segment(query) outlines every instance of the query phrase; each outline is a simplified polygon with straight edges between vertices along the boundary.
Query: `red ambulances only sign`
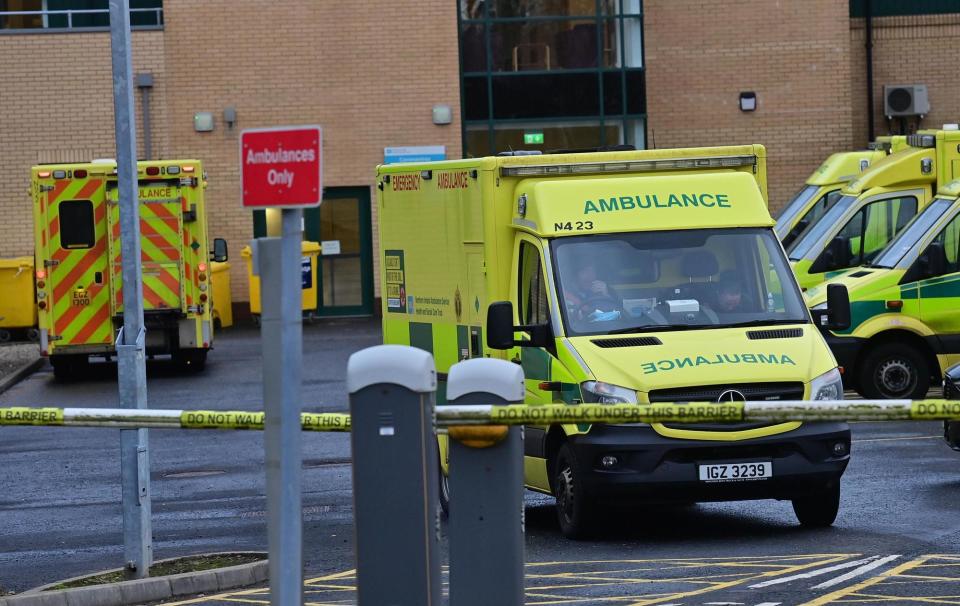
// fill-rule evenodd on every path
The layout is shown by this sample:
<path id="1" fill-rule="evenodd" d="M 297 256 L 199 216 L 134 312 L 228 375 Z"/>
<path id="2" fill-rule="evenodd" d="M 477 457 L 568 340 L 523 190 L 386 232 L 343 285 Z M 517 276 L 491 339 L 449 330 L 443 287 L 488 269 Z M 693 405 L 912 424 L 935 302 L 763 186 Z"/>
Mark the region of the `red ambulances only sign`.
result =
<path id="1" fill-rule="evenodd" d="M 242 204 L 244 208 L 299 208 L 319 206 L 322 196 L 322 135 L 320 127 L 311 125 L 243 130 L 240 137 Z"/>

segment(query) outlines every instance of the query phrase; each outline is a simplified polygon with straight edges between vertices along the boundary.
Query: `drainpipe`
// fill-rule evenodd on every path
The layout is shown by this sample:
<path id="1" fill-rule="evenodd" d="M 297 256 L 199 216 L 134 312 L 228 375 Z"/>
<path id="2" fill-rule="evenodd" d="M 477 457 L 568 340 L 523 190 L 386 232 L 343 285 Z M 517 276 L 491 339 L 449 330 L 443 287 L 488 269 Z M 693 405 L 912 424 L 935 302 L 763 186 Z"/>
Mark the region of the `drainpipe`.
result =
<path id="1" fill-rule="evenodd" d="M 152 149 L 151 124 L 150 120 L 151 116 L 150 109 L 150 92 L 153 86 L 153 76 L 151 72 L 138 73 L 135 78 L 135 83 L 141 94 L 141 103 L 143 134 L 144 159 L 148 160 L 153 158 Z"/>
<path id="2" fill-rule="evenodd" d="M 872 0 L 864 0 L 865 31 L 866 69 L 867 105 L 868 129 L 868 141 L 873 141 L 875 137 L 874 122 L 873 57 L 872 53 L 873 49 L 872 34 L 873 29 L 872 20 Z"/>

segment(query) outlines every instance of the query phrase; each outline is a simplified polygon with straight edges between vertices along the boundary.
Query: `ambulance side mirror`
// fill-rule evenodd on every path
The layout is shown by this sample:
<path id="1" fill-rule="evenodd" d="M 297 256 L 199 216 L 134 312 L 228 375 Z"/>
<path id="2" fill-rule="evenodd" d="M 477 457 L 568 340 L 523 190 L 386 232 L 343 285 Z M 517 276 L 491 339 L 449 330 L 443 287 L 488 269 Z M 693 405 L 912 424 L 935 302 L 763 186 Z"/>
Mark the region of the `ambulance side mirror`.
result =
<path id="1" fill-rule="evenodd" d="M 841 284 L 829 284 L 827 287 L 827 316 L 826 327 L 830 330 L 846 330 L 851 325 L 851 311 L 848 291 L 845 285 Z"/>
<path id="2" fill-rule="evenodd" d="M 513 304 L 508 301 L 492 302 L 488 308 L 486 329 L 487 333 L 487 345 L 489 349 L 504 350 L 517 346 L 528 347 L 550 347 L 551 333 L 549 324 L 513 326 Z M 526 332 L 530 334 L 530 340 L 514 341 L 514 332 Z"/>
<path id="3" fill-rule="evenodd" d="M 228 248 L 227 241 L 222 238 L 215 238 L 213 243 L 214 245 L 212 255 L 212 260 L 215 262 L 226 262 L 228 259 Z"/>

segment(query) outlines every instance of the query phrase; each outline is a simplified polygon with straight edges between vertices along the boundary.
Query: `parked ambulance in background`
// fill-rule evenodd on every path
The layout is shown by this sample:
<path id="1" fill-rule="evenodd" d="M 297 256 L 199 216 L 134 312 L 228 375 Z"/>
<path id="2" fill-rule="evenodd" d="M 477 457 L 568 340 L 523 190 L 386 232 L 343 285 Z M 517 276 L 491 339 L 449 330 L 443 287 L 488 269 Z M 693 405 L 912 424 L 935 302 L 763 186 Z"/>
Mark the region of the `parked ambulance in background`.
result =
<path id="1" fill-rule="evenodd" d="M 845 369 L 844 382 L 866 398 L 925 398 L 932 381 L 936 381 L 947 367 L 960 361 L 960 180 L 955 180 L 939 189 L 935 199 L 868 264 L 807 291 L 808 304 L 815 310 L 826 305 L 827 289 L 830 284 L 843 284 L 848 290 L 851 303 L 851 323 L 848 329 L 827 333 L 826 339 L 839 363 Z"/>
<path id="2" fill-rule="evenodd" d="M 117 333 L 122 324 L 123 304 L 118 187 L 115 161 L 90 163 L 34 166 L 31 173 L 36 257 L 36 291 L 42 356 L 49 356 L 57 379 L 71 379 L 83 374 L 91 357 L 109 358 L 114 355 Z M 146 350 L 148 355 L 169 354 L 181 364 L 197 371 L 203 368 L 213 341 L 209 261 L 227 261 L 226 241 L 214 239 L 212 256 L 208 242 L 203 169 L 198 160 L 140 161 L 137 166 L 142 260 L 142 281 Z"/>
<path id="3" fill-rule="evenodd" d="M 433 353 L 441 381 L 437 403 L 445 402 L 445 375 L 452 364 L 470 357 L 497 357 L 521 364 L 526 378 L 526 404 L 599 402 L 644 405 L 655 402 L 828 399 L 843 398 L 840 371 L 804 303 L 774 231 L 766 200 L 766 155 L 763 146 L 751 146 L 494 157 L 420 164 L 394 164 L 378 167 L 384 342 L 411 345 Z M 602 516 L 600 505 L 765 499 L 790 499 L 801 524 L 830 526 L 839 508 L 840 480 L 849 459 L 850 432 L 844 423 L 657 424 L 647 425 L 556 425 L 525 428 L 525 475 L 528 488 L 555 496 L 560 529 L 569 537 L 583 537 Z M 843 287 L 836 287 L 822 321 L 836 328 L 844 327 L 849 311 Z M 441 468 L 447 473 L 446 436 L 440 436 Z M 442 478 L 441 495 L 449 494 Z"/>
<path id="4" fill-rule="evenodd" d="M 851 268 L 870 263 L 904 226 L 932 200 L 937 187 L 960 175 L 960 131 L 954 130 L 924 131 L 907 137 L 907 147 L 876 162 L 842 190 L 842 196 L 822 218 L 788 246 L 786 250 L 801 288 L 808 289 Z"/>
<path id="5" fill-rule="evenodd" d="M 830 209 L 841 196 L 841 189 L 871 165 L 886 156 L 890 146 L 890 142 L 879 142 L 871 145 L 868 150 L 835 153 L 828 157 L 806 181 L 804 186 L 780 212 L 774 230 L 786 249 L 803 231 L 816 222 Z"/>

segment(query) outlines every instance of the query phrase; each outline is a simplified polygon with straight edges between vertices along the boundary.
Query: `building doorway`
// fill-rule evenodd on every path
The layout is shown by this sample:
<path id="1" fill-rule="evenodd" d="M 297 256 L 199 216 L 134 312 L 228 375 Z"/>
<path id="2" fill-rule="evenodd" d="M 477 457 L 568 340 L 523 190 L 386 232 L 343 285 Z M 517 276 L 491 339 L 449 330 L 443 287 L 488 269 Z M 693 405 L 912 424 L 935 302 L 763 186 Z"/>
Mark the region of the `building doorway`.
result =
<path id="1" fill-rule="evenodd" d="M 320 242 L 322 251 L 318 261 L 318 316 L 373 315 L 373 283 L 370 190 L 366 187 L 331 187 L 324 189 L 323 202 L 319 208 L 305 211 L 305 240 Z"/>

